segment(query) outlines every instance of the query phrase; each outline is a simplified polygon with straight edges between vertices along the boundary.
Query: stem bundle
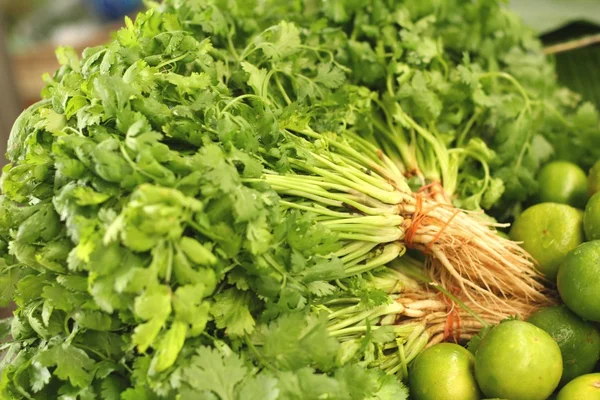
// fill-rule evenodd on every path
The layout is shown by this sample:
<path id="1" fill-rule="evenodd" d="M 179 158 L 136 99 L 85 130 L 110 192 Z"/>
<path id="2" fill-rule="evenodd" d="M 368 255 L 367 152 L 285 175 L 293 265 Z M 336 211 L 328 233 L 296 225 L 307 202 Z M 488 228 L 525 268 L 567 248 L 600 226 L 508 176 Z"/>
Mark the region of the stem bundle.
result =
<path id="1" fill-rule="evenodd" d="M 358 249 L 352 255 L 338 254 L 343 257 L 352 257 L 356 260 L 374 259 L 370 252 L 385 249 L 378 261 L 350 267 L 348 273 L 365 272 L 390 262 L 394 254 L 402 255 L 404 251 L 398 246 L 406 246 L 422 251 L 430 256 L 427 268 L 429 279 L 458 294 L 488 316 L 501 318 L 511 315 L 525 317 L 534 309 L 552 303 L 533 264 L 524 250 L 516 244 L 497 235 L 494 224 L 484 222 L 473 214 L 458 209 L 425 191 L 414 193 L 410 190 L 405 177 L 389 158 L 374 145 L 351 134 L 344 136 L 321 134 L 308 130 L 302 134 L 286 130 L 287 140 L 302 150 L 289 161 L 291 171 L 284 174 L 269 170 L 261 178 L 283 197 L 285 206 L 313 212 L 317 221 L 336 231 L 349 247 Z"/>
<path id="2" fill-rule="evenodd" d="M 469 340 L 483 328 L 491 324 L 496 324 L 512 315 L 510 312 L 492 311 L 482 308 L 482 298 L 460 299 L 456 296 L 449 296 L 422 283 L 425 264 L 405 255 L 388 266 L 366 275 L 370 285 L 389 294 L 389 302 L 373 308 L 364 307 L 360 299 L 351 297 L 332 300 L 316 308 L 327 314 L 329 334 L 337 338 L 344 348 L 341 364 L 355 357 L 370 367 L 376 367 L 390 374 L 398 374 L 405 378 L 408 372 L 407 366 L 421 351 L 440 342 L 449 340 L 463 343 Z M 520 315 L 528 315 L 533 309 L 513 299 L 505 299 L 509 309 L 518 311 Z"/>

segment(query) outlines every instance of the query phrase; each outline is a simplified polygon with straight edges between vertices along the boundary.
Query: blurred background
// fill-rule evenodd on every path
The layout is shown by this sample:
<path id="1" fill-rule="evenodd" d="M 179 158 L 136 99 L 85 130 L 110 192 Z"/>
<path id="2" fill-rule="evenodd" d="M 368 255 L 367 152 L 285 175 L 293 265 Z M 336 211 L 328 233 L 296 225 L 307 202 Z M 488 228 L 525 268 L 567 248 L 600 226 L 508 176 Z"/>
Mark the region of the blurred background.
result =
<path id="1" fill-rule="evenodd" d="M 84 48 L 102 44 L 110 40 L 111 33 L 123 25 L 124 15 L 134 16 L 143 5 L 143 0 L 0 0 L 0 167 L 6 163 L 4 156 L 10 130 L 15 119 L 24 108 L 39 100 L 43 82 L 41 76 L 47 72 L 51 73 L 59 67 L 55 57 L 55 48 L 60 45 L 73 47 L 80 53 Z M 544 43 L 547 54 L 555 59 L 560 81 L 600 107 L 600 0 L 508 0 L 509 7 L 516 11 L 537 32 Z M 0 307 L 0 316 L 4 316 L 9 311 Z"/>

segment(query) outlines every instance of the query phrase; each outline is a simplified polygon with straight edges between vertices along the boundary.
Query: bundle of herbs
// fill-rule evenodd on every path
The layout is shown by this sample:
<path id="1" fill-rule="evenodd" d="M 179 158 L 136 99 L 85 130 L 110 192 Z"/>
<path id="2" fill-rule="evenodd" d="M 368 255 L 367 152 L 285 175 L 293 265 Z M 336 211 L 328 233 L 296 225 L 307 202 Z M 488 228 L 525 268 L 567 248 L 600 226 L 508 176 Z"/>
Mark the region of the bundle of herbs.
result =
<path id="1" fill-rule="evenodd" d="M 63 68 L 47 79 L 42 101 L 25 111 L 15 125 L 9 144 L 10 165 L 3 171 L 0 213 L 2 301 L 16 300 L 18 308 L 9 324 L 12 337 L 6 344 L 0 391 L 7 398 L 152 399 L 156 398 L 257 399 L 396 399 L 408 396 L 402 382 L 409 362 L 427 346 L 446 339 L 468 338 L 481 327 L 512 315 L 524 316 L 550 301 L 527 254 L 495 232 L 497 224 L 480 212 L 462 212 L 456 206 L 474 209 L 501 204 L 517 205 L 531 193 L 523 188 L 510 192 L 512 174 L 502 175 L 503 168 L 513 167 L 514 158 L 502 156 L 502 135 L 510 124 L 510 154 L 518 153 L 532 175 L 542 155 L 535 153 L 532 142 L 555 143 L 570 139 L 570 130 L 547 129 L 522 135 L 524 126 L 534 126 L 548 108 L 564 126 L 583 127 L 593 136 L 598 123 L 586 105 L 573 114 L 573 97 L 558 89 L 550 76 L 546 91 L 504 61 L 510 52 L 526 51 L 543 71 L 551 70 L 528 31 L 502 10 L 501 16 L 520 30 L 510 40 L 483 30 L 475 34 L 467 22 L 501 10 L 496 2 L 426 2 L 417 10 L 412 2 L 257 2 L 172 0 L 155 4 L 120 31 L 109 45 L 86 50 L 80 60 L 70 49 L 57 50 Z M 417 263 L 404 254 L 411 247 L 428 255 Z M 505 24 L 496 24 L 496 32 L 510 33 Z"/>
<path id="2" fill-rule="evenodd" d="M 541 164 L 554 157 L 573 161 L 585 168 L 590 167 L 600 156 L 600 122 L 597 110 L 591 103 L 581 101 L 580 96 L 558 84 L 553 61 L 544 55 L 542 45 L 533 31 L 500 1 L 429 0 L 417 2 L 382 0 L 289 1 L 279 0 L 219 0 L 214 2 L 171 1 L 168 6 L 197 37 L 204 37 L 208 32 L 225 47 L 244 49 L 265 29 L 278 23 L 283 16 L 300 28 L 310 46 L 320 48 L 320 58 L 326 61 L 330 57 L 348 73 L 349 83 L 372 91 L 376 97 L 363 100 L 375 102 L 376 113 L 358 120 L 361 135 L 370 137 L 409 177 L 414 176 L 414 185 L 418 187 L 425 182 L 442 184 L 446 195 L 460 208 L 474 210 L 483 208 L 499 219 L 506 220 L 519 213 L 524 203 L 537 193 L 536 174 Z M 198 14 L 211 16 L 211 23 L 197 23 Z M 352 116 L 358 118 L 361 107 L 355 102 Z M 310 70 L 315 65 L 302 65 Z"/>
<path id="3" fill-rule="evenodd" d="M 361 297 L 365 310 L 392 302 L 384 292 L 368 287 L 359 272 L 375 269 L 398 256 L 403 248 L 399 243 L 367 251 L 353 228 L 316 223 L 312 214 L 282 208 L 280 196 L 261 179 L 266 164 L 260 155 L 260 148 L 279 149 L 286 145 L 273 113 L 261 103 L 250 107 L 224 83 L 209 40 L 198 41 L 180 28 L 173 14 L 149 11 L 119 33 L 115 43 L 86 51 L 81 61 L 67 48 L 57 52 L 64 65 L 48 82 L 43 101 L 26 111 L 15 126 L 9 145 L 10 164 L 2 177 L 3 300 L 15 299 L 18 307 L 10 324 L 11 337 L 3 363 L 1 387 L 4 398 L 119 398 L 128 399 L 159 398 L 303 398 L 406 397 L 406 391 L 398 379 L 360 364 L 360 354 L 337 361 L 346 352 L 329 332 L 325 314 L 312 311 L 317 304 L 337 298 Z M 399 237 L 401 216 L 362 219 L 362 225 L 392 242 Z"/>

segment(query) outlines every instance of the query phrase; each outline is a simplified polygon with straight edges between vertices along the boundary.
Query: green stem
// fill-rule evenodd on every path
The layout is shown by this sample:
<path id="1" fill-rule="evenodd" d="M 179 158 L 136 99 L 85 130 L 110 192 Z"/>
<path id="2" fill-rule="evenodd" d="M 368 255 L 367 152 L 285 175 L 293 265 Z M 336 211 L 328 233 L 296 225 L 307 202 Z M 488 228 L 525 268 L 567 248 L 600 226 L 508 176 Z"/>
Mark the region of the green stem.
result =
<path id="1" fill-rule="evenodd" d="M 378 206 L 368 206 L 368 196 L 359 197 L 355 195 L 332 193 L 317 187 L 306 186 L 301 188 L 292 187 L 284 183 L 273 182 L 269 183 L 273 190 L 279 193 L 308 199 L 319 202 L 326 205 L 342 208 L 352 208 L 368 215 L 393 215 L 397 214 L 397 207 L 392 205 Z M 372 200 L 370 204 L 376 204 Z"/>
<path id="2" fill-rule="evenodd" d="M 464 141 L 472 127 L 483 112 L 483 109 L 479 109 L 475 111 L 475 112 L 471 117 L 459 135 L 456 142 L 456 146 L 458 147 L 462 147 L 464 143 Z"/>
<path id="3" fill-rule="evenodd" d="M 421 352 L 425 347 L 429 341 L 429 335 L 425 332 L 421 334 L 411 347 L 410 350 L 407 355 L 407 362 L 410 363 L 417 355 L 421 353 Z"/>
<path id="4" fill-rule="evenodd" d="M 342 257 L 341 256 L 341 260 L 346 266 L 350 267 L 356 264 L 371 252 L 379 243 L 367 242 L 355 242 L 362 245 L 359 249 Z"/>
<path id="5" fill-rule="evenodd" d="M 370 232 L 365 234 L 357 233 L 339 233 L 338 235 L 340 239 L 348 240 L 369 241 L 376 243 L 385 243 L 397 241 L 402 239 L 404 235 L 403 231 L 399 228 L 398 231 L 393 233 L 382 234 L 374 235 Z M 355 273 L 350 273 L 352 274 L 346 276 L 356 275 Z M 371 267 L 367 269 L 372 269 Z"/>
<path id="6" fill-rule="evenodd" d="M 406 251 L 406 247 L 399 243 L 393 243 L 386 246 L 383 251 L 379 256 L 375 257 L 368 262 L 363 265 L 359 265 L 351 268 L 346 269 L 346 275 L 351 276 L 363 273 L 370 270 L 383 266 L 397 258 L 402 256 Z"/>
<path id="7" fill-rule="evenodd" d="M 350 131 L 345 132 L 345 135 L 353 141 L 350 145 L 346 140 L 340 141 L 328 136 L 326 137 L 313 131 L 309 128 L 298 133 L 323 141 L 339 150 L 336 155 L 341 157 L 345 155 L 357 161 L 354 165 L 361 165 L 360 169 L 367 168 L 378 173 L 382 177 L 395 183 L 397 188 L 401 190 L 408 188 L 401 173 L 396 175 L 394 173 L 395 169 L 388 169 L 384 168 L 389 164 L 389 159 L 377 149 L 374 145 Z M 359 151 L 361 148 L 367 150 L 362 153 Z M 361 146 L 358 148 L 354 142 L 357 142 Z"/>
<path id="8" fill-rule="evenodd" d="M 337 228 L 343 228 L 355 225 L 361 225 L 369 227 L 398 227 L 404 220 L 403 216 L 397 215 L 392 216 L 365 216 L 334 220 L 323 221 L 322 224 L 329 227 L 330 229 Z"/>
<path id="9" fill-rule="evenodd" d="M 190 54 L 186 52 L 186 53 L 183 54 L 179 56 L 165 61 L 159 64 L 155 67 L 158 71 L 159 70 L 167 65 L 178 62 L 179 61 L 185 58 Z"/>
<path id="10" fill-rule="evenodd" d="M 521 95 L 525 101 L 527 110 L 530 107 L 531 101 L 524 87 L 511 75 L 505 72 L 488 72 L 480 75 L 479 77 L 480 79 L 493 78 L 495 77 L 504 79 L 512 83 Z"/>
<path id="11" fill-rule="evenodd" d="M 544 108 L 549 110 L 555 118 L 557 118 L 559 122 L 561 122 L 565 127 L 572 128 L 573 126 L 574 125 L 564 118 L 564 117 L 553 105 L 546 102 L 541 103 Z"/>
<path id="12" fill-rule="evenodd" d="M 292 104 L 292 102 L 284 88 L 278 75 L 275 75 L 275 81 L 278 88 L 285 101 L 287 104 L 288 105 Z"/>
<path id="13" fill-rule="evenodd" d="M 314 157 L 327 167 L 335 171 L 342 173 L 357 184 L 360 185 L 372 185 L 373 189 L 385 197 L 390 192 L 395 191 L 395 187 L 386 180 L 378 176 L 372 174 L 359 163 L 354 162 L 351 160 L 339 160 L 341 163 L 336 163 L 338 157 L 336 154 L 334 161 L 329 160 L 314 153 Z M 368 188 L 364 190 L 369 190 L 372 188 Z"/>
<path id="14" fill-rule="evenodd" d="M 245 336 L 245 341 L 249 349 L 259 362 L 262 365 L 270 371 L 273 372 L 277 372 L 277 369 L 270 364 L 262 355 L 254 345 L 248 336 Z"/>
<path id="15" fill-rule="evenodd" d="M 401 304 L 397 303 L 391 303 L 393 304 L 376 307 L 378 308 L 365 311 L 351 317 L 338 322 L 327 327 L 330 332 L 336 331 L 340 329 L 345 328 L 367 319 L 371 320 L 371 319 L 380 317 L 384 315 L 393 314 L 398 314 L 403 312 L 404 308 Z"/>
<path id="16" fill-rule="evenodd" d="M 360 326 L 355 326 L 329 331 L 329 335 L 334 337 L 345 336 L 354 334 L 359 333 L 365 333 L 370 330 L 373 329 L 368 325 L 358 325 Z"/>
<path id="17" fill-rule="evenodd" d="M 334 253 L 335 256 L 343 259 L 347 257 L 351 259 L 356 256 L 360 256 L 368 252 L 373 249 L 377 245 L 370 242 L 351 242 L 351 243 L 341 248 L 341 249 Z"/>
<path id="18" fill-rule="evenodd" d="M 346 167 L 339 167 L 337 166 L 332 169 L 338 173 L 332 172 L 324 168 L 313 166 L 306 162 L 294 159 L 290 159 L 290 163 L 299 167 L 305 170 L 327 178 L 334 182 L 347 186 L 347 187 L 388 204 L 398 204 L 405 198 L 400 192 L 394 191 L 389 192 L 381 190 L 365 182 L 349 179 L 349 176 L 356 176 Z M 359 171 L 358 173 L 363 173 Z"/>
<path id="19" fill-rule="evenodd" d="M 402 374 L 403 378 L 404 378 L 408 377 L 408 373 L 407 360 L 405 355 L 405 351 L 404 344 L 402 340 L 396 337 L 396 341 L 398 346 L 398 353 L 400 360 L 400 366 L 402 370 Z"/>
<path id="20" fill-rule="evenodd" d="M 355 314 L 356 312 L 361 310 L 361 307 L 357 305 L 352 305 L 354 306 L 345 307 L 331 313 L 327 316 L 329 320 L 333 320 L 333 319 L 341 317 L 345 315 L 351 314 Z"/>
<path id="21" fill-rule="evenodd" d="M 422 127 L 401 109 L 398 104 L 399 109 L 397 114 L 401 115 L 405 123 L 410 126 L 423 138 L 427 141 L 432 148 L 435 154 L 435 159 L 439 165 L 442 176 L 442 184 L 445 186 L 450 184 L 450 178 L 448 174 L 449 164 L 446 146 L 433 134 Z"/>
<path id="22" fill-rule="evenodd" d="M 288 201 L 284 200 L 280 200 L 279 203 L 289 208 L 293 208 L 326 216 L 331 217 L 340 218 L 338 217 L 343 217 L 347 218 L 352 216 L 346 213 L 333 211 L 316 203 L 314 206 L 309 206 Z"/>
<path id="23" fill-rule="evenodd" d="M 240 57 L 233 43 L 232 38 L 236 33 L 234 24 L 233 24 L 229 26 L 230 28 L 229 34 L 227 36 L 227 45 L 230 52 L 231 53 L 238 64 L 240 63 Z"/>
<path id="24" fill-rule="evenodd" d="M 220 109 L 219 115 L 221 115 L 231 108 L 232 106 L 241 101 L 248 98 L 255 98 L 259 100 L 264 101 L 264 98 L 261 97 L 257 95 L 251 94 L 245 94 L 232 99 L 221 111 Z"/>
<path id="25" fill-rule="evenodd" d="M 372 120 L 375 127 L 388 141 L 388 143 L 392 145 L 400 155 L 401 159 L 403 160 L 403 164 L 408 171 L 418 170 L 419 168 L 412 151 L 405 136 L 397 131 L 395 127 L 391 123 L 392 120 L 386 110 L 386 119 L 388 119 L 388 123 L 387 128 L 385 123 L 383 123 L 377 115 L 373 115 Z M 376 103 L 385 111 L 384 105 L 380 101 L 376 100 Z"/>
<path id="26" fill-rule="evenodd" d="M 461 154 L 465 154 L 471 157 L 476 160 L 481 164 L 484 171 L 484 183 L 481 190 L 474 195 L 481 198 L 489 186 L 491 178 L 489 167 L 486 161 L 478 154 L 463 148 L 456 148 L 449 150 L 449 154 L 456 153 Z"/>

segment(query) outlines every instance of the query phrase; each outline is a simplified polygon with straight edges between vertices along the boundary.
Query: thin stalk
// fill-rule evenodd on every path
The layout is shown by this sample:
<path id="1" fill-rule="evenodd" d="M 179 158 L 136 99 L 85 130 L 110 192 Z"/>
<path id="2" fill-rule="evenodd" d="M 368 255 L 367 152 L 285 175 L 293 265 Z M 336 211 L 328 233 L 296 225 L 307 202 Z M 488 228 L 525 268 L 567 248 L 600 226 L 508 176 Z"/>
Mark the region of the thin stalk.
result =
<path id="1" fill-rule="evenodd" d="M 459 135 L 456 142 L 456 146 L 459 147 L 463 146 L 465 140 L 469 132 L 477 120 L 481 115 L 483 113 L 483 109 L 479 107 L 473 114 Z"/>
<path id="2" fill-rule="evenodd" d="M 391 314 L 401 314 L 404 310 L 404 306 L 398 303 L 391 303 L 393 304 L 381 306 L 374 309 L 368 310 L 360 313 L 352 317 L 345 319 L 334 324 L 329 326 L 328 329 L 330 332 L 335 331 L 339 329 L 345 328 L 369 318 L 379 317 L 384 315 Z"/>
<path id="3" fill-rule="evenodd" d="M 256 98 L 262 101 L 264 101 L 265 100 L 261 97 L 253 94 L 244 94 L 233 99 L 227 103 L 223 109 L 219 111 L 219 115 L 221 115 L 227 111 L 237 103 L 245 99 L 252 98 Z"/>
<path id="4" fill-rule="evenodd" d="M 358 233 L 338 233 L 339 238 L 347 240 L 351 240 L 368 241 L 376 243 L 384 243 L 397 241 L 402 239 L 405 233 L 401 230 L 399 228 L 396 232 L 392 233 L 377 235 L 373 235 L 369 233 L 364 234 Z M 390 261 L 394 259 L 392 258 Z"/>
<path id="5" fill-rule="evenodd" d="M 402 375 L 404 378 L 408 377 L 408 373 L 407 360 L 406 358 L 404 344 L 400 338 L 396 338 L 396 342 L 398 346 L 398 353 L 400 360 L 400 366 L 402 370 Z"/>
<path id="6" fill-rule="evenodd" d="M 342 227 L 340 228 L 346 227 L 350 225 L 362 225 L 372 227 L 397 227 L 403 223 L 404 219 L 401 215 L 395 215 L 393 216 L 363 216 L 349 219 L 345 219 L 331 220 L 322 222 L 322 224 L 331 228 Z"/>
<path id="7" fill-rule="evenodd" d="M 333 226 L 329 228 L 332 232 L 352 234 L 363 234 L 368 235 L 373 233 L 382 236 L 395 236 L 399 234 L 403 235 L 404 231 L 397 227 L 377 227 L 365 225 L 348 225 L 344 226 Z"/>
<path id="8" fill-rule="evenodd" d="M 353 171 L 348 167 L 339 167 L 332 163 L 329 163 L 331 170 L 325 168 L 313 166 L 306 162 L 295 159 L 290 159 L 290 163 L 299 167 L 307 171 L 330 179 L 335 182 L 345 185 L 357 191 L 368 195 L 388 204 L 396 204 L 402 201 L 403 197 L 400 192 L 393 191 L 389 192 L 381 190 L 360 180 L 352 179 L 350 178 L 356 178 L 356 173 L 363 174 L 363 171 Z M 342 175 L 337 175 L 336 173 L 340 173 Z M 322 158 L 318 156 L 314 158 Z"/>
<path id="9" fill-rule="evenodd" d="M 388 122 L 388 126 L 380 120 L 378 116 L 374 115 L 372 121 L 375 127 L 385 138 L 389 140 L 389 143 L 393 145 L 403 160 L 404 165 L 406 166 L 408 170 L 415 170 L 419 169 L 416 161 L 412 153 L 408 142 L 403 134 L 397 132 L 396 128 Z M 391 117 L 385 110 L 386 118 L 388 121 L 392 121 Z M 380 102 L 376 101 L 383 111 L 386 107 Z"/>
<path id="10" fill-rule="evenodd" d="M 417 339 L 412 345 L 407 355 L 407 362 L 409 362 L 413 360 L 427 345 L 429 341 L 429 336 L 425 331 L 424 333 L 420 335 Z"/>
<path id="11" fill-rule="evenodd" d="M 269 183 L 274 182 L 281 184 L 286 184 L 291 187 L 296 187 L 304 185 L 313 185 L 324 189 L 347 193 L 351 193 L 354 191 L 347 186 L 329 181 L 324 178 L 305 175 L 288 175 L 266 174 L 266 179 Z M 258 182 L 258 180 L 254 180 L 254 182 Z M 252 180 L 246 180 L 249 182 Z"/>
<path id="12" fill-rule="evenodd" d="M 383 266 L 397 258 L 403 255 L 406 251 L 406 247 L 399 243 L 392 243 L 384 247 L 383 252 L 379 256 L 375 257 L 365 264 L 364 265 L 360 265 L 346 269 L 346 276 L 350 276 L 366 272 L 373 269 Z"/>
<path id="13" fill-rule="evenodd" d="M 352 335 L 353 334 L 359 333 L 363 334 L 373 329 L 368 325 L 359 325 L 341 329 L 329 331 L 329 335 L 335 337 Z"/>
<path id="14" fill-rule="evenodd" d="M 288 105 L 292 104 L 292 100 L 290 99 L 281 82 L 278 75 L 275 75 L 275 81 L 276 85 L 278 88 L 284 99 L 287 104 Z"/>
<path id="15" fill-rule="evenodd" d="M 350 259 L 357 255 L 359 256 L 368 252 L 374 248 L 378 244 L 374 244 L 370 242 L 352 242 L 345 246 L 333 254 L 337 257 L 342 258 L 348 257 Z"/>
<path id="16" fill-rule="evenodd" d="M 506 80 L 512 83 L 521 95 L 525 101 L 526 109 L 529 109 L 531 104 L 531 100 L 524 87 L 511 75 L 505 72 L 488 72 L 486 73 L 482 73 L 479 77 L 480 79 L 495 78 L 501 78 Z"/>
<path id="17" fill-rule="evenodd" d="M 360 197 L 353 195 L 332 193 L 324 190 L 318 190 L 314 188 L 304 188 L 300 190 L 292 188 L 285 184 L 278 185 L 274 183 L 270 186 L 279 193 L 309 199 L 327 205 L 340 208 L 353 209 L 367 215 L 393 215 L 397 214 L 397 207 L 389 204 L 384 206 L 375 204 L 372 206 L 365 204 L 368 199 L 366 196 Z"/>
<path id="18" fill-rule="evenodd" d="M 407 125 L 411 127 L 432 146 L 436 156 L 435 158 L 439 164 L 442 177 L 442 183 L 444 184 L 451 179 L 447 176 L 448 164 L 449 164 L 447 150 L 441 141 L 430 132 L 422 127 L 407 114 L 398 106 L 399 109 L 397 114 L 399 114 Z"/>
<path id="19" fill-rule="evenodd" d="M 379 243 L 367 242 L 355 242 L 361 244 L 361 247 L 357 250 L 340 258 L 343 263 L 348 266 L 352 266 L 361 261 L 365 259 L 364 257 L 372 251 L 375 247 L 379 245 Z"/>
<path id="20" fill-rule="evenodd" d="M 392 174 L 389 170 L 380 165 L 382 159 L 386 157 L 377 148 L 367 145 L 367 141 L 363 139 L 358 141 L 371 150 L 364 154 L 359 152 L 354 146 L 349 144 L 345 141 L 342 142 L 326 137 L 311 130 L 307 129 L 300 132 L 305 135 L 313 138 L 322 140 L 333 146 L 342 152 L 337 155 L 345 154 L 350 156 L 360 162 L 364 163 L 363 165 L 376 172 L 383 177 L 391 180 L 397 184 L 400 189 L 404 187 L 408 188 L 401 174 L 397 175 Z M 357 141 L 358 136 L 356 135 L 351 135 L 350 137 Z M 371 158 L 366 156 L 365 154 L 372 154 Z M 350 132 L 346 132 L 346 135 L 350 135 Z"/>
<path id="21" fill-rule="evenodd" d="M 464 154 L 469 156 L 478 161 L 481 165 L 484 171 L 484 183 L 481 190 L 478 193 L 474 194 L 480 198 L 488 188 L 491 179 L 489 167 L 487 163 L 481 156 L 476 153 L 467 150 L 463 148 L 456 148 L 449 150 L 450 155 L 454 153 L 460 154 Z"/>
<path id="22" fill-rule="evenodd" d="M 284 200 L 280 200 L 279 203 L 289 208 L 293 208 L 326 216 L 336 218 L 347 218 L 354 217 L 350 214 L 331 210 L 316 203 L 314 206 L 309 206 Z"/>
<path id="23" fill-rule="evenodd" d="M 342 260 L 346 268 L 351 268 L 369 259 L 373 256 L 372 255 L 367 253 L 368 254 L 363 254 L 351 260 L 347 261 Z"/>
<path id="24" fill-rule="evenodd" d="M 261 364 L 266 368 L 272 372 L 276 372 L 278 370 L 270 364 L 261 354 L 252 342 L 248 336 L 246 336 L 245 341 L 252 354 L 254 355 L 259 362 Z"/>

